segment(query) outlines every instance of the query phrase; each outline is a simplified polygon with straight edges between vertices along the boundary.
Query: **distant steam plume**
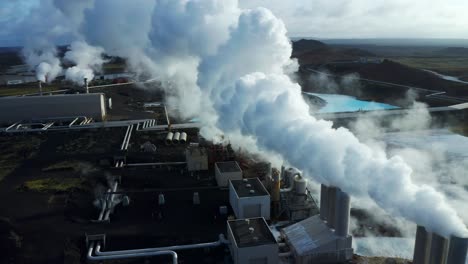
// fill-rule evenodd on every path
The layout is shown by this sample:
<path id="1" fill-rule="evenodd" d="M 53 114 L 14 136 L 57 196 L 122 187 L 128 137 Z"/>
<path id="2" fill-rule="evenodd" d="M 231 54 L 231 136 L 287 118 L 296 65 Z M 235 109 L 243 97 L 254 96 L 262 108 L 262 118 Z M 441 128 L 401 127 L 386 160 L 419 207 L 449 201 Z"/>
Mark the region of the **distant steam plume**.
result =
<path id="1" fill-rule="evenodd" d="M 106 61 L 103 59 L 104 49 L 99 47 L 93 47 L 82 41 L 77 41 L 72 43 L 68 51 L 65 55 L 64 59 L 77 65 L 72 67 L 66 70 L 65 75 L 66 79 L 72 81 L 81 85 L 84 83 L 84 77 L 90 81 L 94 78 L 94 72 L 98 72 L 101 71 L 102 64 Z"/>
<path id="2" fill-rule="evenodd" d="M 282 158 L 318 182 L 336 186 L 355 196 L 371 198 L 376 204 L 388 212 L 415 222 L 441 234 L 466 234 L 466 227 L 456 212 L 446 201 L 444 196 L 429 185 L 414 183 L 411 178 L 412 170 L 400 156 L 388 157 L 383 149 L 362 144 L 347 128 L 332 129 L 332 122 L 318 120 L 309 114 L 309 107 L 302 98 L 301 87 L 287 75 L 298 65 L 289 58 L 292 50 L 284 24 L 267 9 L 259 8 L 248 10 L 239 9 L 235 0 L 173 0 L 141 1 L 137 4 L 126 0 L 100 0 L 84 14 L 82 24 L 75 33 L 91 45 L 103 47 L 108 53 L 128 58 L 131 66 L 140 73 L 157 77 L 162 81 L 169 96 L 168 102 L 173 109 L 178 109 L 182 117 L 198 116 L 204 126 L 201 133 L 210 139 L 220 133 L 227 135 L 233 144 L 246 147 L 252 152 L 271 153 Z M 133 27 L 121 25 L 120 21 L 128 21 Z M 140 41 L 134 46 L 132 36 Z"/>

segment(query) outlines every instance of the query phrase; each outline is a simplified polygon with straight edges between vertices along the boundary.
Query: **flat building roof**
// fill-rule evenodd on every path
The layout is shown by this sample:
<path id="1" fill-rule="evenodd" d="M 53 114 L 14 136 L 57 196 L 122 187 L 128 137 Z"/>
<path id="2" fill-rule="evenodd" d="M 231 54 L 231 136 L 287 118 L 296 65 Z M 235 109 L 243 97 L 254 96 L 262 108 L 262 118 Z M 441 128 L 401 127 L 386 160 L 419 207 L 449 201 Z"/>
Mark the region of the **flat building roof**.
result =
<path id="1" fill-rule="evenodd" d="M 240 180 L 231 180 L 231 184 L 232 184 L 239 198 L 249 197 L 260 196 L 265 196 L 270 194 L 268 192 L 261 182 L 258 177 L 255 178 L 247 178 Z"/>
<path id="2" fill-rule="evenodd" d="M 216 163 L 216 165 L 219 169 L 221 173 L 234 172 L 240 172 L 242 171 L 240 167 L 236 161 L 229 161 L 227 162 L 220 162 Z"/>
<path id="3" fill-rule="evenodd" d="M 228 221 L 228 225 L 234 236 L 236 243 L 239 248 L 256 246 L 272 244 L 276 244 L 276 241 L 263 216 L 258 218 L 243 219 L 237 220 L 232 220 Z"/>

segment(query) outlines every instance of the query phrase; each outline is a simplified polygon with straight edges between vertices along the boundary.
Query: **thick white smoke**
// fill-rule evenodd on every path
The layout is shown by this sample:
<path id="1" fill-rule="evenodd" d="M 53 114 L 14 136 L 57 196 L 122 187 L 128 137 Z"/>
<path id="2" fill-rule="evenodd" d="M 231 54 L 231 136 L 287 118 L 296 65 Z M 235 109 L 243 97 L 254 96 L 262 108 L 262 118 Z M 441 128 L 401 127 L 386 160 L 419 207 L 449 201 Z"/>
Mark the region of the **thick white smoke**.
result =
<path id="1" fill-rule="evenodd" d="M 66 70 L 65 75 L 66 79 L 74 82 L 83 86 L 85 77 L 90 82 L 94 77 L 94 72 L 98 72 L 101 71 L 102 65 L 105 61 L 103 58 L 104 53 L 104 49 L 99 47 L 94 47 L 89 45 L 85 42 L 81 41 L 77 41 L 72 43 L 69 50 L 65 55 L 64 59 L 77 65 L 71 67 Z"/>
<path id="2" fill-rule="evenodd" d="M 50 82 L 54 80 L 62 71 L 61 63 L 56 54 L 56 49 L 51 47 L 44 49 L 35 50 L 35 49 L 29 47 L 24 49 L 23 50 L 23 55 L 25 58 L 28 65 L 35 70 L 37 80 L 44 82 Z"/>
<path id="3" fill-rule="evenodd" d="M 296 63 L 290 59 L 292 49 L 283 22 L 275 17 L 269 10 L 262 8 L 249 10 L 239 9 L 236 0 L 173 0 L 141 1 L 137 4 L 126 0 L 98 1 L 82 17 L 76 14 L 75 18 L 85 18 L 76 34 L 93 46 L 101 46 L 110 54 L 128 58 L 130 65 L 141 74 L 151 75 L 160 79 L 169 95 L 168 102 L 172 109 L 177 109 L 183 117 L 198 116 L 204 126 L 201 133 L 210 138 L 222 133 L 228 136 L 233 144 L 246 147 L 251 151 L 273 154 L 304 171 L 306 175 L 322 183 L 336 186 L 355 196 L 371 198 L 375 203 L 388 212 L 411 220 L 443 235 L 467 233 L 466 227 L 453 208 L 448 205 L 443 195 L 428 185 L 414 183 L 411 178 L 412 170 L 400 156 L 388 157 L 383 149 L 361 143 L 349 130 L 343 128 L 333 129 L 331 122 L 319 120 L 309 115 L 309 107 L 302 98 L 301 87 L 288 76 Z M 132 44 L 131 36 L 137 38 L 139 43 Z"/>

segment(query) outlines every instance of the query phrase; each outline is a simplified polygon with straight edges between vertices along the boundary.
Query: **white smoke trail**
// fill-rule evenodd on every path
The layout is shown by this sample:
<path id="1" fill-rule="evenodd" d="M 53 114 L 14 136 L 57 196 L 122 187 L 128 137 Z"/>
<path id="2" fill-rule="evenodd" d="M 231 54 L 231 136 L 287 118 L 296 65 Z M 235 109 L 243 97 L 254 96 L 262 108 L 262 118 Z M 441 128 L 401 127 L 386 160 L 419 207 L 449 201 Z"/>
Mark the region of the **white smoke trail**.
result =
<path id="1" fill-rule="evenodd" d="M 265 8 L 246 10 L 239 9 L 236 0 L 172 0 L 142 1 L 138 4 L 122 0 L 96 2 L 83 16 L 84 21 L 79 33 L 84 40 L 95 46 L 101 46 L 109 53 L 127 58 L 134 69 L 161 79 L 169 96 L 168 102 L 173 109 L 178 109 L 182 117 L 199 116 L 204 127 L 200 133 L 210 138 L 220 133 L 227 135 L 233 144 L 245 146 L 254 145 L 249 151 L 279 154 L 290 164 L 297 167 L 319 182 L 336 186 L 355 196 L 368 197 L 388 212 L 411 220 L 443 235 L 467 233 L 466 227 L 453 208 L 448 205 L 443 195 L 428 185 L 414 183 L 411 178 L 412 169 L 398 156 L 388 157 L 383 149 L 362 144 L 349 130 L 343 128 L 333 129 L 331 122 L 316 119 L 309 115 L 309 108 L 302 98 L 301 89 L 288 75 L 295 66 L 295 62 L 290 59 L 291 48 L 284 24 Z M 121 20 L 130 23 L 122 27 Z M 134 36 L 138 42 L 129 39 Z"/>
<path id="2" fill-rule="evenodd" d="M 106 62 L 103 58 L 104 49 L 100 47 L 94 47 L 89 45 L 85 42 L 81 41 L 77 41 L 72 43 L 68 51 L 65 55 L 64 59 L 77 65 L 66 69 L 65 75 L 66 79 L 74 82 L 83 86 L 84 82 L 84 77 L 90 81 L 94 78 L 94 72 L 101 72 L 102 64 Z"/>

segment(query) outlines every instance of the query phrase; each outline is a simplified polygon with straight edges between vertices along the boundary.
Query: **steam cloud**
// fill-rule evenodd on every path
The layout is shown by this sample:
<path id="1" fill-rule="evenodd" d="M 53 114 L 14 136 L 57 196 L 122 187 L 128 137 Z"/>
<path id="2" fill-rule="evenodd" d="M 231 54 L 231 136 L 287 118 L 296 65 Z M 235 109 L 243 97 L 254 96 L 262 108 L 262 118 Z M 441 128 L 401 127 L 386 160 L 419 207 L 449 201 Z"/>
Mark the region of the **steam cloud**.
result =
<path id="1" fill-rule="evenodd" d="M 467 233 L 466 227 L 454 209 L 448 205 L 444 196 L 429 185 L 414 183 L 411 178 L 412 170 L 400 156 L 388 157 L 383 149 L 363 144 L 346 128 L 333 129 L 331 122 L 319 120 L 309 115 L 309 107 L 302 98 L 300 87 L 288 74 L 297 68 L 297 63 L 290 59 L 291 47 L 284 24 L 265 8 L 240 9 L 236 0 L 140 0 L 138 4 L 125 0 L 100 0 L 81 8 L 66 8 L 71 1 L 55 0 L 56 9 L 74 13 L 75 23 L 68 28 L 68 32 L 94 46 L 103 47 L 108 54 L 121 56 L 127 58 L 131 67 L 141 75 L 160 78 L 169 97 L 168 102 L 172 109 L 177 109 L 182 117 L 198 116 L 204 127 L 201 132 L 205 137 L 213 138 L 222 133 L 229 137 L 232 143 L 253 151 L 282 158 L 319 182 L 339 187 L 354 196 L 369 197 L 378 205 L 389 213 L 403 217 L 444 235 L 454 234 L 462 235 Z M 77 67 L 91 68 L 97 64 L 86 59 L 81 64 L 76 57 Z M 82 76 L 85 72 L 71 69 L 70 75 Z"/>
<path id="2" fill-rule="evenodd" d="M 102 65 L 105 61 L 103 58 L 104 49 L 99 47 L 93 47 L 84 42 L 80 41 L 78 42 L 73 42 L 70 47 L 70 49 L 65 55 L 65 59 L 71 62 L 76 64 L 76 66 L 71 67 L 66 70 L 65 75 L 66 79 L 72 81 L 81 85 L 83 85 L 84 77 L 90 81 L 94 78 L 94 72 L 101 70 Z"/>

